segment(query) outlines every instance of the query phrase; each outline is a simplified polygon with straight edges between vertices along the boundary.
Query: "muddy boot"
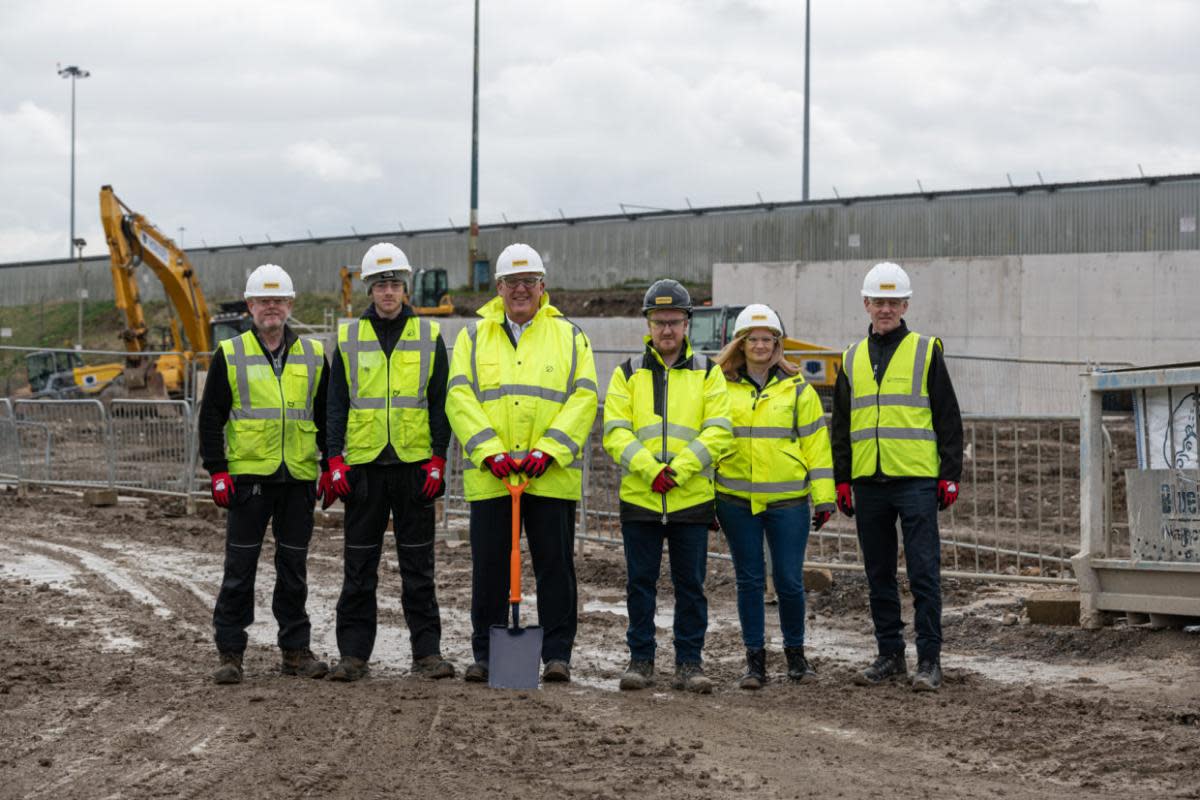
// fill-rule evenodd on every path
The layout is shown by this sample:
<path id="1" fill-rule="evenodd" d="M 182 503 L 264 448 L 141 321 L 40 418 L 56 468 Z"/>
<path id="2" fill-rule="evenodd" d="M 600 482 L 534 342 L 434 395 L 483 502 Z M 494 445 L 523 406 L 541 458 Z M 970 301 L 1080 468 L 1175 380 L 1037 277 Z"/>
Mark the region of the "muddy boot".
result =
<path id="1" fill-rule="evenodd" d="M 370 671 L 366 661 L 355 657 L 343 657 L 328 675 L 329 680 L 340 682 L 353 682 L 365 678 Z"/>
<path id="2" fill-rule="evenodd" d="M 917 692 L 928 691 L 935 692 L 939 690 L 942 684 L 942 672 L 939 662 L 932 660 L 924 660 L 919 662 L 917 672 L 912 681 L 912 689 Z"/>
<path id="3" fill-rule="evenodd" d="M 411 675 L 437 680 L 455 677 L 455 666 L 439 654 L 433 654 L 419 658 L 414 658 L 411 669 Z"/>
<path id="4" fill-rule="evenodd" d="M 816 678 L 816 673 L 806 658 L 803 645 L 795 647 L 785 647 L 784 651 L 788 667 L 788 678 L 795 682 L 802 682 Z"/>
<path id="5" fill-rule="evenodd" d="M 895 653 L 879 655 L 873 663 L 854 677 L 854 682 L 859 685 L 866 686 L 877 685 L 885 681 L 898 677 L 907 676 L 907 665 L 903 650 Z"/>
<path id="6" fill-rule="evenodd" d="M 489 670 L 487 662 L 477 661 L 472 664 L 465 670 L 464 679 L 467 682 L 486 683 L 489 679 Z"/>
<path id="7" fill-rule="evenodd" d="M 672 688 L 702 694 L 710 694 L 713 689 L 713 683 L 704 673 L 701 663 L 685 663 L 677 665 L 672 684 Z"/>
<path id="8" fill-rule="evenodd" d="M 547 683 L 560 682 L 570 682 L 570 671 L 568 662 L 561 660 L 551 660 L 546 665 L 542 675 L 542 681 Z"/>
<path id="9" fill-rule="evenodd" d="M 212 680 L 217 684 L 227 685 L 241 683 L 243 677 L 242 654 L 226 653 L 220 653 L 220 665 L 212 674 Z"/>
<path id="10" fill-rule="evenodd" d="M 325 677 L 328 671 L 327 663 L 316 659 L 310 649 L 305 648 L 301 650 L 282 650 L 281 671 L 284 675 L 293 675 L 301 677 L 319 679 Z"/>
<path id="11" fill-rule="evenodd" d="M 644 689 L 654 684 L 654 660 L 631 660 L 625 671 L 620 678 L 619 689 L 628 691 Z"/>
<path id="12" fill-rule="evenodd" d="M 746 649 L 747 670 L 739 680 L 739 688 L 753 690 L 761 689 L 767 682 L 766 667 L 766 649 Z"/>

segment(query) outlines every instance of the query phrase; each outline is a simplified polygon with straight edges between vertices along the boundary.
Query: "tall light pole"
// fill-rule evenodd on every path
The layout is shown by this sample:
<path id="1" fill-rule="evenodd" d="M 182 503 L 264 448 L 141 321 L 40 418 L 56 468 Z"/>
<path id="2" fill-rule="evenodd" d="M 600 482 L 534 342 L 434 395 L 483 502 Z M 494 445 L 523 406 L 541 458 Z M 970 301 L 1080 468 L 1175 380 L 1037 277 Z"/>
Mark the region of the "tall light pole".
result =
<path id="1" fill-rule="evenodd" d="M 803 146 L 803 168 L 802 201 L 809 201 L 809 135 L 810 113 L 810 35 L 811 23 L 810 8 L 811 0 L 806 0 L 805 44 L 804 93 Z"/>
<path id="2" fill-rule="evenodd" d="M 473 69 L 472 130 L 471 153 L 470 201 L 468 246 L 469 250 L 468 281 L 471 286 L 476 288 L 475 270 L 478 253 L 478 100 L 479 78 L 479 0 L 475 0 L 474 9 L 474 46 Z"/>
<path id="3" fill-rule="evenodd" d="M 74 245 L 76 240 L 75 233 L 75 86 L 76 80 L 89 77 L 91 73 L 76 66 L 72 65 L 65 67 L 58 66 L 58 74 L 63 78 L 71 78 L 71 151 L 70 174 L 70 236 L 68 244 L 68 258 L 72 258 Z"/>

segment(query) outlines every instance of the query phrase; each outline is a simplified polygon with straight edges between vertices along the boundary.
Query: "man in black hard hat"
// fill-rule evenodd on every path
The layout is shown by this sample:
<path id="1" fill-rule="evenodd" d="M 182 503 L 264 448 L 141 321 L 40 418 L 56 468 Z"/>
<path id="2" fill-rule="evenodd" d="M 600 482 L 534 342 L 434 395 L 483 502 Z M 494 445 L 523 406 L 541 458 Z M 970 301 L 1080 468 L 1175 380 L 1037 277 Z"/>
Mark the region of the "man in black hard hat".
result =
<path id="1" fill-rule="evenodd" d="M 656 586 L 660 573 L 663 542 L 668 542 L 671 576 L 675 592 L 674 644 L 675 658 L 674 688 L 701 693 L 712 692 L 712 681 L 703 674 L 701 656 L 707 625 L 707 604 L 703 587 L 706 569 L 708 528 L 714 516 L 713 466 L 733 443 L 725 376 L 707 357 L 694 353 L 686 335 L 692 310 L 691 296 L 677 280 L 656 281 L 646 293 L 643 306 L 649 329 L 644 352 L 614 369 L 604 405 L 603 446 L 622 469 L 620 514 L 627 569 L 628 643 L 632 660 L 620 680 L 621 690 L 643 689 L 654 682 Z"/>

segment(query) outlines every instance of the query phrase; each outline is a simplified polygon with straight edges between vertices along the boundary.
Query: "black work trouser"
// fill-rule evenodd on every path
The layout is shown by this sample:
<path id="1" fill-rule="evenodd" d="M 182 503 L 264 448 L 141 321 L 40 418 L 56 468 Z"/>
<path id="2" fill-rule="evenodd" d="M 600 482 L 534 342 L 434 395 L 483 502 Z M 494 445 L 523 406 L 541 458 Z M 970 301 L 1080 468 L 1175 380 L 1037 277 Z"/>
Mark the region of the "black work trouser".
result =
<path id="1" fill-rule="evenodd" d="M 254 621 L 254 587 L 259 556 L 269 520 L 276 544 L 274 558 L 276 573 L 272 610 L 279 626 L 278 644 L 281 649 L 294 650 L 307 649 L 310 644 L 311 625 L 305 609 L 307 594 L 306 558 L 313 528 L 315 484 L 306 482 L 245 483 L 235 482 L 235 493 L 227 517 L 224 574 L 213 614 L 215 644 L 220 652 L 242 654 L 247 644 L 246 628 Z"/>
<path id="2" fill-rule="evenodd" d="M 575 501 L 535 496 L 525 493 L 521 499 L 521 515 L 535 575 L 538 619 L 543 631 L 542 662 L 554 660 L 570 661 L 577 628 L 577 587 L 574 563 Z M 489 626 L 511 624 L 509 597 L 511 538 L 511 497 L 506 497 L 470 502 L 470 538 L 472 554 L 472 647 L 475 660 L 487 663 L 489 655 Z"/>
<path id="3" fill-rule="evenodd" d="M 435 588 L 434 566 L 435 502 L 419 496 L 426 476 L 417 464 L 404 463 L 389 466 L 355 465 L 347 474 L 354 491 L 345 499 L 344 538 L 344 583 L 337 607 L 336 633 L 340 656 L 370 660 L 376 638 L 378 569 L 388 520 L 392 517 L 401 581 L 401 604 L 408 629 L 414 660 L 440 653 L 441 623 Z"/>
<path id="4" fill-rule="evenodd" d="M 940 566 L 940 541 L 937 515 L 936 480 L 915 478 L 884 482 L 856 481 L 853 485 L 857 532 L 869 586 L 869 600 L 879 654 L 886 655 L 904 651 L 903 624 L 897 579 L 898 545 L 895 526 L 898 517 L 902 532 L 907 573 L 914 602 L 914 621 L 918 659 L 922 661 L 939 661 L 942 644 Z"/>

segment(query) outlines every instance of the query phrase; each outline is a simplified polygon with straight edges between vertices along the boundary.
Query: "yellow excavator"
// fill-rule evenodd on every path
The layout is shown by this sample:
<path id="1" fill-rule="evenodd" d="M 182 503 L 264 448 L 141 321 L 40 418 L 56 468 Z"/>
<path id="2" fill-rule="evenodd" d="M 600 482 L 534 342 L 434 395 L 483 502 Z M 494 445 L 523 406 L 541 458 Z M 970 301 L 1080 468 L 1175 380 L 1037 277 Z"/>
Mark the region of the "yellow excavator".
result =
<path id="1" fill-rule="evenodd" d="M 418 316 L 450 316 L 454 314 L 455 308 L 448 290 L 448 280 L 446 270 L 440 268 L 414 269 L 409 301 Z M 353 316 L 352 301 L 353 297 L 352 290 L 353 279 L 360 271 L 360 267 L 350 266 L 340 267 L 342 311 L 346 317 Z"/>
<path id="2" fill-rule="evenodd" d="M 212 316 L 196 275 L 185 253 L 142 215 L 133 211 L 118 198 L 110 185 L 100 190 L 100 214 L 110 254 L 110 265 L 117 307 L 124 313 L 126 326 L 120 335 L 130 356 L 123 362 L 84 366 L 76 353 L 59 358 L 48 352 L 32 353 L 27 359 L 31 388 L 35 395 L 123 395 L 147 397 L 185 396 L 192 362 L 204 370 L 218 338 L 228 338 L 249 329 L 250 319 L 244 303 L 221 304 L 221 313 Z M 152 349 L 137 282 L 137 268 L 144 264 L 159 278 L 172 309 L 169 338 L 160 349 L 177 351 L 153 358 L 139 354 Z"/>

